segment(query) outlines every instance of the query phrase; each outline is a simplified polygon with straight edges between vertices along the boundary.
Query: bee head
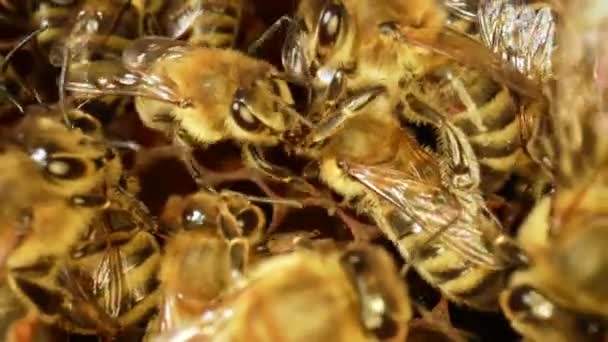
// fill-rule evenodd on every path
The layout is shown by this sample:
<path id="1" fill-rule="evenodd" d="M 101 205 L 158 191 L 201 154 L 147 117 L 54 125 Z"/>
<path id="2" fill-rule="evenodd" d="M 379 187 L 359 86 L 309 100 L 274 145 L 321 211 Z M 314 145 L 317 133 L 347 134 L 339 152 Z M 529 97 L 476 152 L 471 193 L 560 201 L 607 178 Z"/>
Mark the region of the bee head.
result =
<path id="1" fill-rule="evenodd" d="M 344 269 L 349 276 L 360 298 L 360 306 L 362 323 L 366 329 L 377 338 L 381 340 L 403 340 L 407 334 L 407 323 L 412 314 L 409 302 L 405 283 L 397 276 L 398 272 L 390 256 L 383 250 L 369 246 L 353 245 L 342 255 L 341 260 Z"/>

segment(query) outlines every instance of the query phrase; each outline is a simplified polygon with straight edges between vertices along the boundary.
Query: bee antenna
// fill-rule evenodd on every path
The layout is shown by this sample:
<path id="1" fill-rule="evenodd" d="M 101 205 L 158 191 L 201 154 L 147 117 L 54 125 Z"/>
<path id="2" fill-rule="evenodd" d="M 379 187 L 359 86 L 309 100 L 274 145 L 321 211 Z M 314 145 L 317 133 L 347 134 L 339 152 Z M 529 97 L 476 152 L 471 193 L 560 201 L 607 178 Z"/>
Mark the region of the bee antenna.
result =
<path id="1" fill-rule="evenodd" d="M 6 55 L 3 62 L 0 65 L 0 71 L 4 72 L 8 64 L 8 62 L 16 52 L 22 48 L 26 44 L 34 37 L 44 31 L 49 27 L 48 24 L 45 24 L 38 29 L 33 31 L 24 37 L 19 40 L 18 42 Z"/>
<path id="2" fill-rule="evenodd" d="M 64 46 L 63 49 L 63 55 L 61 68 L 61 72 L 59 78 L 59 105 L 62 113 L 64 124 L 69 128 L 73 128 L 71 121 L 67 114 L 66 107 L 65 90 L 65 85 L 68 71 L 69 67 L 69 62 L 70 52 L 68 47 Z"/>

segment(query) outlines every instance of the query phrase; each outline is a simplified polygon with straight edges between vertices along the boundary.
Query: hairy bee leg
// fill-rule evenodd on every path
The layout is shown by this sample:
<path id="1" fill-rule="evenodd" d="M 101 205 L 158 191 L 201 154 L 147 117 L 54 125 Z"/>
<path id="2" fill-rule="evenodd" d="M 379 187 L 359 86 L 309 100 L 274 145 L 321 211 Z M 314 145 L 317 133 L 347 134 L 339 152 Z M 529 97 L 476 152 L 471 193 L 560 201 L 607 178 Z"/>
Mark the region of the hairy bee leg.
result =
<path id="1" fill-rule="evenodd" d="M 283 15 L 278 19 L 268 28 L 262 33 L 260 37 L 255 40 L 247 49 L 247 54 L 254 56 L 258 53 L 257 52 L 262 45 L 269 40 L 287 23 L 292 23 L 293 19 L 287 15 Z"/>
<path id="2" fill-rule="evenodd" d="M 464 85 L 461 80 L 457 77 L 449 70 L 446 74 L 447 79 L 451 82 L 452 86 L 454 89 L 460 100 L 465 106 L 468 112 L 475 113 L 471 115 L 471 120 L 480 132 L 486 132 L 487 128 L 484 124 L 482 118 L 479 113 L 477 106 L 471 97 L 469 93 Z"/>
<path id="3" fill-rule="evenodd" d="M 231 274 L 234 282 L 238 283 L 243 281 L 246 274 L 249 261 L 249 242 L 244 238 L 237 238 L 230 240 L 229 245 L 230 266 L 231 270 Z"/>
<path id="4" fill-rule="evenodd" d="M 475 152 L 467 138 L 461 130 L 445 119 L 443 126 L 440 129 L 440 136 L 443 143 L 443 153 L 446 158 L 450 171 L 451 183 L 458 188 L 463 189 L 469 189 L 478 187 L 481 182 L 481 176 L 480 169 Z"/>
<path id="5" fill-rule="evenodd" d="M 377 97 L 385 92 L 387 90 L 382 86 L 373 86 L 358 91 L 338 103 L 338 108 L 329 114 L 314 128 L 310 135 L 310 143 L 318 143 L 330 137 L 340 130 L 348 120 L 361 113 L 361 109 L 363 108 Z"/>
<path id="6" fill-rule="evenodd" d="M 303 192 L 313 194 L 317 194 L 318 192 L 315 187 L 303 178 L 297 175 L 285 168 L 272 164 L 266 160 L 261 149 L 257 146 L 248 144 L 243 147 L 242 153 L 243 159 L 246 166 L 258 171 L 263 175 L 278 182 L 287 183 L 294 186 L 297 189 Z"/>

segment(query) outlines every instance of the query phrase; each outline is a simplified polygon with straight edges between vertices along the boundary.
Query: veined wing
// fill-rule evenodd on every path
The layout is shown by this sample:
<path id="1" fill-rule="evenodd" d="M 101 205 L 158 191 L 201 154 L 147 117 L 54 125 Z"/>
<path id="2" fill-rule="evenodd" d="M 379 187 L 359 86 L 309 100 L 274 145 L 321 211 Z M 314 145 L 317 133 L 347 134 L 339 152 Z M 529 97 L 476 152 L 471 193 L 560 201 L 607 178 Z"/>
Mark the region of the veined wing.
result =
<path id="1" fill-rule="evenodd" d="M 448 247 L 471 262 L 489 267 L 500 267 L 500 261 L 488 247 L 486 236 L 479 219 L 484 216 L 481 208 L 470 212 L 455 195 L 444 188 L 427 184 L 418 180 L 414 180 L 406 173 L 386 167 L 378 166 L 371 166 L 343 161 L 339 164 L 346 173 L 357 180 L 384 199 L 393 205 L 404 218 L 415 221 L 421 229 L 428 233 L 430 237 L 439 239 Z"/>
<path id="2" fill-rule="evenodd" d="M 543 96 L 540 86 L 534 81 L 530 79 L 501 57 L 493 52 L 487 47 L 479 41 L 465 34 L 449 28 L 445 27 L 443 28 L 434 28 L 412 29 L 401 28 L 402 35 L 407 42 L 428 48 L 438 53 L 446 56 L 466 66 L 478 69 L 486 73 L 499 83 L 504 84 L 525 97 L 540 98 Z"/>
<path id="3" fill-rule="evenodd" d="M 551 77 L 552 71 L 552 55 L 554 50 L 555 20 L 550 5 L 541 3 L 527 4 L 520 0 L 482 0 L 478 10 L 480 33 L 482 41 L 496 53 L 500 55 L 521 72 L 538 81 L 544 81 Z"/>

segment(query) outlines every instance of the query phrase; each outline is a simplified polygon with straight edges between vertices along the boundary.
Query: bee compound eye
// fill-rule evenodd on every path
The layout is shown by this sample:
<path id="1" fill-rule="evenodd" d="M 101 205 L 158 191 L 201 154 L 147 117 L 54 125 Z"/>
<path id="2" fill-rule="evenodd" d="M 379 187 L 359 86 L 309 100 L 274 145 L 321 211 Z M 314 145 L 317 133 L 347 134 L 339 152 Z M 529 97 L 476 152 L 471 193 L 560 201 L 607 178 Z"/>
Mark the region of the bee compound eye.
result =
<path id="1" fill-rule="evenodd" d="M 231 108 L 231 115 L 237 125 L 241 128 L 246 131 L 253 132 L 260 130 L 263 126 L 262 122 L 255 116 L 243 102 L 244 101 L 240 99 L 236 99 L 238 100 L 233 101 Z"/>
<path id="2" fill-rule="evenodd" d="M 319 44 L 323 46 L 328 46 L 334 44 L 337 40 L 343 24 L 345 9 L 340 3 L 329 2 L 325 7 L 320 14 L 318 36 Z"/>
<path id="3" fill-rule="evenodd" d="M 83 133 L 88 134 L 97 132 L 100 128 L 100 125 L 98 121 L 89 116 L 84 115 L 86 116 L 81 116 L 70 120 L 73 126 L 80 129 Z"/>
<path id="4" fill-rule="evenodd" d="M 57 157 L 51 159 L 46 163 L 45 172 L 50 175 L 56 178 L 61 179 L 68 180 L 75 179 L 83 177 L 86 173 L 87 167 L 85 163 L 81 160 L 77 158 L 67 157 Z"/>
<path id="5" fill-rule="evenodd" d="M 208 213 L 204 210 L 198 207 L 187 207 L 182 213 L 182 222 L 185 230 L 197 230 L 209 228 L 212 226 L 211 218 Z"/>
<path id="6" fill-rule="evenodd" d="M 363 274 L 369 270 L 369 263 L 367 259 L 367 255 L 361 251 L 356 250 L 352 251 L 347 251 L 342 257 L 342 261 L 343 265 L 347 267 L 355 276 Z"/>
<path id="7" fill-rule="evenodd" d="M 378 339 L 383 340 L 389 339 L 397 335 L 399 331 L 399 324 L 393 319 L 387 315 L 383 315 L 381 324 L 377 327 L 371 330 Z"/>

